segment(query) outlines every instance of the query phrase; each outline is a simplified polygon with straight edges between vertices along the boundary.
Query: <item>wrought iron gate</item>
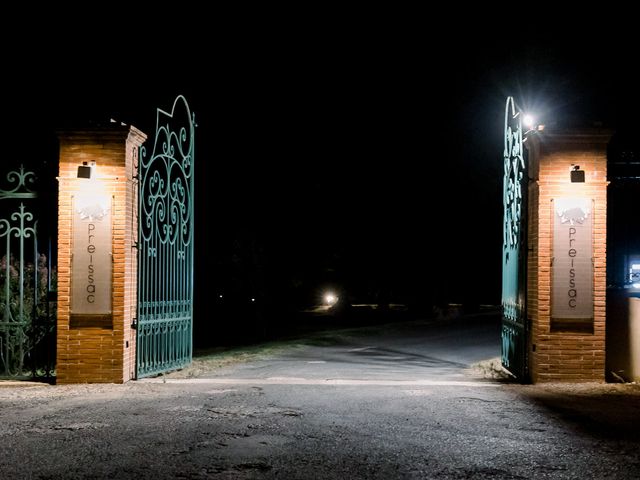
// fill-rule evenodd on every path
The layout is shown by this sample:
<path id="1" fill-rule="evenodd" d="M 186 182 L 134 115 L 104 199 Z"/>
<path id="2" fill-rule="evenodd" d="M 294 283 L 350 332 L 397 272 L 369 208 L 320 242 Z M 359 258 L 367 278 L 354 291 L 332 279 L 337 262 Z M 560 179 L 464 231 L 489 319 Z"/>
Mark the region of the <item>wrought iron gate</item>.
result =
<path id="1" fill-rule="evenodd" d="M 136 378 L 141 378 L 185 366 L 191 362 L 192 356 L 193 274 L 194 231 L 193 202 L 194 180 L 194 118 L 184 97 L 179 95 L 175 100 L 170 114 L 158 108 L 155 135 L 152 152 L 149 157 L 144 146 L 140 148 L 139 179 L 138 297 Z"/>
<path id="2" fill-rule="evenodd" d="M 38 243 L 39 237 L 47 239 L 47 228 L 39 228 L 39 218 L 50 218 L 56 216 L 39 210 L 53 202 L 39 201 L 36 186 L 36 173 L 21 166 L 6 173 L 6 189 L 0 188 L 0 376 L 13 377 L 28 375 L 34 377 L 52 377 L 55 365 L 55 333 L 56 315 L 55 302 L 50 302 L 52 286 L 55 281 L 55 266 L 52 262 L 51 242 Z"/>
<path id="3" fill-rule="evenodd" d="M 528 175 L 523 144 L 522 119 L 512 97 L 508 97 L 505 109 L 503 202 L 504 210 L 502 276 L 502 324 L 501 328 L 502 344 L 502 365 L 521 381 L 528 380 L 527 325 L 526 296 L 527 292 L 527 207 Z"/>

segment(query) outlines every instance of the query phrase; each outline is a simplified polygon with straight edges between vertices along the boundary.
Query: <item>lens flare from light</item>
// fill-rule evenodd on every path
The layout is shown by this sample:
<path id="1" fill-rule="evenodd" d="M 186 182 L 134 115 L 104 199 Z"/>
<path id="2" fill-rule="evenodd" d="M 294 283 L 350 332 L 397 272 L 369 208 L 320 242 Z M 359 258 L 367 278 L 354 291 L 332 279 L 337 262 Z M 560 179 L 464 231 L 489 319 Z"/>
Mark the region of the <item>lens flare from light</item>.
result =
<path id="1" fill-rule="evenodd" d="M 523 122 L 524 126 L 528 128 L 532 128 L 534 126 L 535 122 L 535 120 L 533 116 L 529 114 L 525 114 L 523 118 Z"/>

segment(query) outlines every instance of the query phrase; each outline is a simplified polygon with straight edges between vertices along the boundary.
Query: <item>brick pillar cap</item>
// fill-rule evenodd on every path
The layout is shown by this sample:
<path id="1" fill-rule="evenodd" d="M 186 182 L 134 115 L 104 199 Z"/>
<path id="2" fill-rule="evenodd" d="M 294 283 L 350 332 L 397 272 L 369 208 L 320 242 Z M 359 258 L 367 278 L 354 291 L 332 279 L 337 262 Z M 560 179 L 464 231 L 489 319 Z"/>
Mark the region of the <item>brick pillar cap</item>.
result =
<path id="1" fill-rule="evenodd" d="M 148 138 L 146 134 L 134 126 L 115 123 L 110 123 L 103 125 L 90 125 L 82 127 L 67 128 L 57 130 L 56 133 L 59 139 L 66 142 L 76 142 L 88 139 L 104 138 L 119 139 L 125 139 L 130 135 L 137 139 L 139 143 L 143 143 Z"/>

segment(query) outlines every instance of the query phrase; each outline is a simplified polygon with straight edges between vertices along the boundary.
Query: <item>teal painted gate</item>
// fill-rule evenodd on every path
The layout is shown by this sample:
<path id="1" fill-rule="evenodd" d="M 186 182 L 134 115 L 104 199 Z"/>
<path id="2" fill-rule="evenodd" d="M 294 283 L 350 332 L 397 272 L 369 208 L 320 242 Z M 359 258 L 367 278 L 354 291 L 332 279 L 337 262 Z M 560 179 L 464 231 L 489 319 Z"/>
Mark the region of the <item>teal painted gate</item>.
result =
<path id="1" fill-rule="evenodd" d="M 528 380 L 527 329 L 526 295 L 527 291 L 527 211 L 528 175 L 523 146 L 523 137 L 521 113 L 517 108 L 512 97 L 508 97 L 505 108 L 503 201 L 504 213 L 502 269 L 502 323 L 501 327 L 502 345 L 502 365 L 521 381 Z"/>
<path id="2" fill-rule="evenodd" d="M 143 145 L 139 157 L 138 294 L 136 378 L 140 378 L 187 366 L 192 359 L 194 216 L 193 194 L 194 188 L 194 118 L 184 97 L 180 95 L 175 99 L 171 113 L 157 109 L 156 130 L 150 157 Z"/>

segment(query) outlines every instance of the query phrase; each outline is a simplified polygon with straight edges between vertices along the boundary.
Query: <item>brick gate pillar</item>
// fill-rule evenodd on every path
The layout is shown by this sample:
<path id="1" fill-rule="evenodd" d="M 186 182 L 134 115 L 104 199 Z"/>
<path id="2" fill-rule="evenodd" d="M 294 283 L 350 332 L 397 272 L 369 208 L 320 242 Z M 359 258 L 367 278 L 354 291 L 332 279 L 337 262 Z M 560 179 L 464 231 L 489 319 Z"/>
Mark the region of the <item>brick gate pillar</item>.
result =
<path id="1" fill-rule="evenodd" d="M 604 381 L 605 369 L 606 232 L 607 168 L 606 146 L 611 136 L 610 132 L 589 130 L 554 132 L 546 130 L 528 138 L 526 145 L 529 151 L 529 238 L 527 310 L 531 328 L 529 347 L 530 371 L 533 382 L 564 381 Z"/>
<path id="2" fill-rule="evenodd" d="M 137 288 L 137 258 L 134 246 L 137 239 L 137 159 L 138 149 L 147 136 L 134 127 L 114 125 L 103 127 L 59 132 L 58 257 L 57 366 L 57 383 L 123 383 L 133 378 L 135 373 L 135 331 L 130 327 L 136 314 Z"/>

